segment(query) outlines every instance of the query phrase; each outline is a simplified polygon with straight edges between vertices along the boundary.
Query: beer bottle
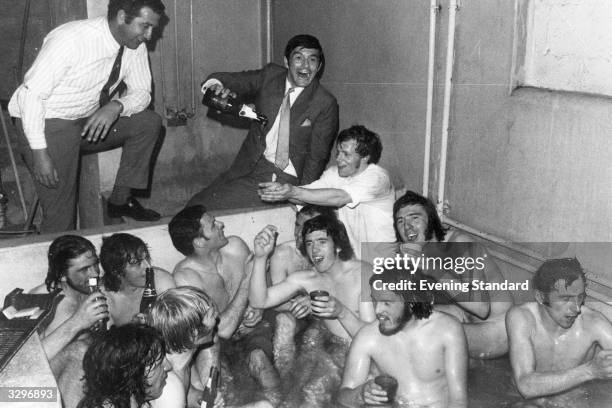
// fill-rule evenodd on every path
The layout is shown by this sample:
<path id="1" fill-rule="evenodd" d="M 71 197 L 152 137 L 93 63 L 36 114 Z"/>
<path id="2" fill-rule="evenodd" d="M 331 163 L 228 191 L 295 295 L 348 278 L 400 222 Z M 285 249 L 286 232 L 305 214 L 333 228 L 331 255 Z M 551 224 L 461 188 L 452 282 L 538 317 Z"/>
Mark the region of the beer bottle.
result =
<path id="1" fill-rule="evenodd" d="M 107 324 L 108 318 L 106 317 L 98 320 L 95 324 L 90 327 L 90 330 L 94 332 L 102 332 L 107 330 Z M 89 294 L 92 294 L 96 292 L 100 293 L 102 295 L 99 297 L 103 297 L 99 287 L 98 277 L 92 277 L 88 279 Z"/>
<path id="2" fill-rule="evenodd" d="M 140 313 L 146 314 L 149 309 L 155 301 L 157 297 L 157 293 L 155 287 L 154 274 L 154 270 L 152 267 L 148 267 L 145 272 L 146 274 L 146 279 L 145 286 L 142 297 L 140 305 Z"/>
<path id="3" fill-rule="evenodd" d="M 265 115 L 257 113 L 254 108 L 241 102 L 238 98 L 234 98 L 228 95 L 225 99 L 220 95 L 222 94 L 216 95 L 214 91 L 209 88 L 204 93 L 202 103 L 205 105 L 218 111 L 236 116 L 243 117 L 253 120 L 265 126 L 268 120 Z"/>
<path id="4" fill-rule="evenodd" d="M 216 398 L 217 393 L 218 383 L 219 370 L 213 365 L 210 370 L 210 374 L 205 387 L 200 405 L 200 408 L 211 408 L 214 406 L 214 402 Z"/>

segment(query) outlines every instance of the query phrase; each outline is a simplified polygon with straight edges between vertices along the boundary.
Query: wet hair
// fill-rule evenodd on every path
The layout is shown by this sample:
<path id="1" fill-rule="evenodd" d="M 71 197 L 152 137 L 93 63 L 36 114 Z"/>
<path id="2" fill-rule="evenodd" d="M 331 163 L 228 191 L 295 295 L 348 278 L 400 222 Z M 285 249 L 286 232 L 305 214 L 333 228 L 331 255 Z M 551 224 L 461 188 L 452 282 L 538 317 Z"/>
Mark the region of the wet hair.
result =
<path id="1" fill-rule="evenodd" d="M 554 259 L 546 260 L 536 271 L 532 279 L 533 289 L 540 291 L 544 297 L 544 304 L 549 305 L 549 295 L 555 288 L 555 284 L 562 279 L 565 283 L 566 288 L 580 278 L 586 286 L 586 277 L 583 269 L 577 258 L 564 258 L 562 259 Z"/>
<path id="2" fill-rule="evenodd" d="M 298 211 L 296 215 L 302 215 L 309 216 L 316 215 L 323 215 L 328 217 L 337 219 L 337 215 L 335 211 L 335 207 L 323 206 L 312 204 L 307 204 Z"/>
<path id="3" fill-rule="evenodd" d="M 315 49 L 319 51 L 319 60 L 320 62 L 319 67 L 320 67 L 316 75 L 316 78 L 320 78 L 323 73 L 325 65 L 325 59 L 323 50 L 321 45 L 318 39 L 312 35 L 304 34 L 300 34 L 291 38 L 286 45 L 284 55 L 288 62 L 291 60 L 291 55 L 296 48 L 304 48 Z"/>
<path id="4" fill-rule="evenodd" d="M 444 228 L 436 210 L 434 203 L 429 199 L 413 191 L 408 191 L 394 202 L 393 211 L 394 226 L 398 242 L 401 242 L 401 237 L 395 226 L 395 220 L 400 209 L 406 206 L 413 205 L 420 205 L 425 211 L 428 217 L 427 228 L 425 232 L 425 240 L 431 240 L 434 235 L 439 242 L 443 241 L 446 234 L 446 229 Z"/>
<path id="5" fill-rule="evenodd" d="M 349 240 L 344 224 L 336 218 L 328 217 L 323 215 L 319 215 L 305 222 L 302 231 L 302 244 L 300 248 L 300 251 L 307 259 L 308 257 L 306 250 L 306 235 L 315 231 L 325 231 L 328 236 L 331 237 L 334 244 L 335 249 L 339 249 L 338 257 L 343 261 L 347 261 L 354 257 L 354 252 Z"/>
<path id="6" fill-rule="evenodd" d="M 147 376 L 150 369 L 157 364 L 162 363 L 166 353 L 164 343 L 160 333 L 152 327 L 140 324 L 131 323 L 118 327 L 113 327 L 107 332 L 101 335 L 92 337 L 92 342 L 83 358 L 84 382 L 84 396 L 77 408 L 96 408 L 110 406 L 117 408 L 129 408 L 131 396 L 136 402 L 138 407 L 142 407 L 146 402 Z"/>
<path id="7" fill-rule="evenodd" d="M 128 24 L 136 17 L 140 16 L 141 8 L 147 7 L 160 16 L 163 16 L 165 12 L 165 7 L 161 0 L 109 0 L 107 15 L 108 20 L 114 19 L 119 11 L 122 10 L 125 12 L 126 16 L 125 22 Z"/>
<path id="8" fill-rule="evenodd" d="M 104 273 L 101 279 L 106 289 L 112 291 L 118 291 L 121 284 L 121 278 L 125 276 L 125 269 L 128 264 L 135 261 L 140 261 L 144 259 L 150 260 L 148 248 L 144 242 L 139 238 L 133 235 L 125 233 L 117 233 L 107 237 L 103 237 L 100 253 L 100 262 L 103 269 Z"/>
<path id="9" fill-rule="evenodd" d="M 201 227 L 200 220 L 205 213 L 207 212 L 205 207 L 201 205 L 196 205 L 185 208 L 173 217 L 168 226 L 169 233 L 174 247 L 181 253 L 186 256 L 191 256 L 194 252 L 193 240 L 201 235 Z"/>
<path id="10" fill-rule="evenodd" d="M 198 337 L 208 335 L 214 331 L 215 327 L 208 327 L 203 324 L 203 320 L 207 312 L 213 305 L 212 299 L 202 290 L 191 286 L 183 286 L 176 288 L 169 289 L 160 295 L 148 311 L 147 320 L 149 324 L 161 332 L 168 351 L 179 353 L 197 348 L 195 343 Z"/>
<path id="11" fill-rule="evenodd" d="M 424 319 L 429 317 L 433 311 L 434 296 L 431 292 L 419 289 L 421 280 L 432 280 L 421 273 L 420 269 L 412 273 L 406 269 L 398 269 L 394 267 L 385 270 L 380 274 L 375 274 L 370 277 L 369 283 L 372 288 L 375 281 L 379 280 L 385 283 L 394 283 L 396 287 L 402 287 L 398 284 L 408 282 L 415 282 L 415 290 L 392 290 L 392 292 L 400 296 L 403 300 L 405 308 L 404 311 L 403 321 L 408 321 L 412 315 L 417 319 Z"/>
<path id="12" fill-rule="evenodd" d="M 346 141 L 355 140 L 356 144 L 355 150 L 362 158 L 368 156 L 368 164 L 372 163 L 375 164 L 379 162 L 382 151 L 382 144 L 379 135 L 366 128 L 365 126 L 359 125 L 354 125 L 349 128 L 342 130 L 337 137 L 336 142 L 337 146 Z"/>
<path id="13" fill-rule="evenodd" d="M 51 244 L 48 251 L 48 271 L 45 280 L 46 289 L 50 292 L 58 288 L 61 280 L 65 275 L 69 267 L 72 260 L 90 251 L 95 257 L 96 250 L 93 244 L 85 238 L 77 235 L 62 235 L 54 240 Z"/>

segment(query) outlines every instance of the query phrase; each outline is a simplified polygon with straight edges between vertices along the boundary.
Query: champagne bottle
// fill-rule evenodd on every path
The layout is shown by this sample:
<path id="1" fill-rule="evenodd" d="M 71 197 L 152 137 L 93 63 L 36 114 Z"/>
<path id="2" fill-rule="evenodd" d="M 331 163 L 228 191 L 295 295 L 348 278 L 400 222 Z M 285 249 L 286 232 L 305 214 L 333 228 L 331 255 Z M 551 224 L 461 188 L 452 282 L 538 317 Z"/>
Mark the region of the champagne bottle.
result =
<path id="1" fill-rule="evenodd" d="M 235 116 L 244 117 L 258 122 L 264 126 L 266 125 L 268 120 L 265 115 L 257 113 L 254 108 L 241 102 L 238 98 L 234 98 L 228 95 L 225 99 L 220 95 L 222 94 L 216 95 L 214 91 L 209 88 L 204 93 L 202 103 L 207 106 L 223 113 L 231 114 Z"/>
<path id="2" fill-rule="evenodd" d="M 214 402 L 216 398 L 217 393 L 218 383 L 219 370 L 213 365 L 210 370 L 210 374 L 205 387 L 200 405 L 200 408 L 211 408 L 214 406 Z"/>
<path id="3" fill-rule="evenodd" d="M 146 314 L 149 309 L 155 301 L 157 297 L 157 293 L 155 287 L 154 274 L 154 270 L 152 267 L 148 267 L 145 272 L 146 274 L 146 279 L 145 286 L 142 297 L 140 305 L 140 313 Z"/>
<path id="4" fill-rule="evenodd" d="M 90 330 L 94 332 L 102 332 L 107 330 L 107 324 L 108 318 L 104 317 L 106 318 L 99 319 L 95 324 L 90 327 Z M 96 292 L 100 293 L 101 297 L 103 297 L 99 287 L 98 277 L 92 277 L 88 279 L 89 294 L 92 294 Z"/>

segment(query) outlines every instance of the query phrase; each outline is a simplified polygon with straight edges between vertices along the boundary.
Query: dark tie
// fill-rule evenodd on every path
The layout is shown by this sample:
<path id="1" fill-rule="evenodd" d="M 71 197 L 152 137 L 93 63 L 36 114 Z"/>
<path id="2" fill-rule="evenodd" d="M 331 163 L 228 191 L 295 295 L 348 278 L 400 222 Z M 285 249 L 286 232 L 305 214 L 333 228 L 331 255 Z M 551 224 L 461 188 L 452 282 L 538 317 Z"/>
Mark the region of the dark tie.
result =
<path id="1" fill-rule="evenodd" d="M 116 83 L 119 78 L 121 67 L 122 57 L 124 49 L 124 46 L 121 46 L 119 50 L 116 58 L 113 64 L 111 72 L 108 80 L 104 86 L 101 91 L 99 102 L 101 107 L 107 104 L 110 100 L 112 96 L 109 91 L 112 85 Z"/>
<path id="2" fill-rule="evenodd" d="M 289 88 L 286 93 L 281 105 L 278 134 L 278 138 L 275 159 L 275 163 L 277 167 L 283 170 L 289 165 L 289 144 L 290 122 L 290 94 L 293 92 L 294 88 Z"/>

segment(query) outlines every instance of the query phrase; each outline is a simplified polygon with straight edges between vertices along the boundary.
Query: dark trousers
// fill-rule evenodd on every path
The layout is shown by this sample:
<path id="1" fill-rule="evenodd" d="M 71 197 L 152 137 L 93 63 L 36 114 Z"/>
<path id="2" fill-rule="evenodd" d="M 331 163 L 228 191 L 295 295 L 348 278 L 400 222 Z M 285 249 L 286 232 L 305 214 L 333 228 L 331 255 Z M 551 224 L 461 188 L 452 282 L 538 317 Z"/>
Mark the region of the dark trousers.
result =
<path id="1" fill-rule="evenodd" d="M 114 124 L 104 140 L 92 143 L 81 137 L 81 131 L 88 118 L 74 120 L 54 119 L 45 119 L 45 135 L 48 152 L 58 173 L 59 182 L 55 188 L 48 188 L 35 181 L 34 182 L 43 212 L 43 217 L 40 229 L 43 233 L 67 231 L 75 229 L 77 185 L 80 154 L 94 153 L 113 149 L 119 147 L 123 148 L 119 167 L 116 177 L 115 184 L 119 186 L 142 189 L 148 186 L 150 158 L 161 128 L 161 117 L 152 111 L 146 110 L 128 117 L 120 117 Z M 17 124 L 20 150 L 28 167 L 32 169 L 32 152 L 23 132 L 21 123 Z"/>
<path id="2" fill-rule="evenodd" d="M 225 209 L 244 208 L 262 206 L 271 204 L 262 201 L 257 193 L 258 183 L 272 181 L 272 174 L 277 174 L 277 182 L 282 183 L 289 183 L 295 185 L 297 182 L 297 178 L 285 173 L 273 164 L 262 157 L 257 163 L 252 172 L 246 175 L 233 179 L 224 174 L 219 177 L 210 185 L 192 197 L 185 207 L 196 205 L 204 205 L 207 210 Z M 270 205 L 283 205 L 287 203 L 278 203 Z"/>

